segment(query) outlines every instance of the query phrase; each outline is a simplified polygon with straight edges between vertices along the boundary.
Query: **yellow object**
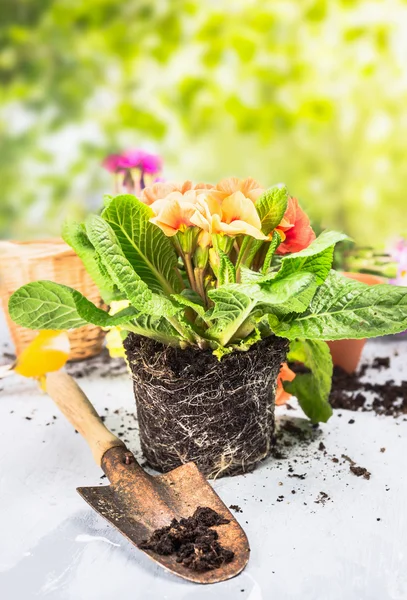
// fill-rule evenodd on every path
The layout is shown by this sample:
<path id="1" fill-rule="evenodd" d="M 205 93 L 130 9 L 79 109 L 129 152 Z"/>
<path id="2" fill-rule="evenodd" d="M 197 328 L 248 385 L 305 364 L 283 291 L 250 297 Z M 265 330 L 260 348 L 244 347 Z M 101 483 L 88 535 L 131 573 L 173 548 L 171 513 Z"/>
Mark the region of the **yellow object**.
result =
<path id="1" fill-rule="evenodd" d="M 40 332 L 36 338 L 23 351 L 17 358 L 16 364 L 14 368 L 15 372 L 25 377 L 31 377 L 40 379 L 41 383 L 47 373 L 61 369 L 67 361 L 70 353 L 70 345 L 67 332 L 63 331 L 44 331 Z"/>
<path id="2" fill-rule="evenodd" d="M 115 358 L 125 358 L 125 351 L 123 346 L 122 339 L 119 328 L 115 327 L 109 330 L 106 335 L 106 346 L 108 350 L 110 357 Z"/>
<path id="3" fill-rule="evenodd" d="M 113 327 L 111 328 L 107 328 L 106 341 L 106 346 L 108 350 L 109 354 L 112 358 L 125 358 L 125 353 L 123 345 L 119 327 Z M 109 314 L 113 315 L 126 308 L 130 305 L 129 301 L 125 300 L 121 300 L 119 301 L 111 301 L 110 307 Z"/>

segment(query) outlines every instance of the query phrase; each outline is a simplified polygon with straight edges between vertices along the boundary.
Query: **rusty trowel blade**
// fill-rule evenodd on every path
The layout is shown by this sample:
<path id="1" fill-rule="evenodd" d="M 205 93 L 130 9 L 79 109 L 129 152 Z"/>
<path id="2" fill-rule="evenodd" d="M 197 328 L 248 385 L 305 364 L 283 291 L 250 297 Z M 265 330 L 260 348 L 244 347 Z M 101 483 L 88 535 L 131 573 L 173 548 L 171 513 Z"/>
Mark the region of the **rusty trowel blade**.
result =
<path id="1" fill-rule="evenodd" d="M 228 519 L 229 523 L 217 527 L 220 544 L 236 553 L 231 562 L 211 571 L 203 572 L 195 572 L 176 562 L 176 556 L 162 556 L 147 550 L 143 550 L 148 556 L 168 570 L 188 580 L 200 583 L 213 583 L 232 578 L 242 571 L 248 562 L 250 550 L 247 538 L 242 528 L 193 462 L 189 463 L 163 475 L 151 476 L 145 472 L 136 464 L 134 471 L 126 471 L 121 462 L 122 471 L 111 485 L 105 486 L 77 488 L 79 493 L 91 507 L 115 527 L 130 541 L 137 546 L 151 535 L 153 531 L 169 524 L 174 517 L 178 519 L 191 516 L 198 506 L 209 507 Z M 118 447 L 109 451 L 112 464 L 105 469 L 106 473 L 113 467 L 113 463 L 123 450 Z"/>

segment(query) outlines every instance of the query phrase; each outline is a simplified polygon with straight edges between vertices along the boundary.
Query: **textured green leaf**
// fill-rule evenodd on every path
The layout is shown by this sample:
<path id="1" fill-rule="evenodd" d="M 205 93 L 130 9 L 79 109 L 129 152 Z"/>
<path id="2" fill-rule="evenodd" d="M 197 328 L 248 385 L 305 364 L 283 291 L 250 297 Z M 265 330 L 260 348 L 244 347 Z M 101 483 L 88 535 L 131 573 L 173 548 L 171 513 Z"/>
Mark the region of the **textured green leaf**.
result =
<path id="1" fill-rule="evenodd" d="M 323 233 L 306 248 L 299 252 L 283 257 L 280 269 L 275 277 L 277 279 L 284 278 L 293 273 L 301 271 L 314 273 L 317 278 L 317 282 L 319 285 L 323 283 L 328 275 L 332 265 L 334 247 L 337 242 L 342 241 L 349 238 L 341 233 L 333 231 L 328 231 Z"/>
<path id="2" fill-rule="evenodd" d="M 218 273 L 218 281 L 219 285 L 232 284 L 236 282 L 236 273 L 235 268 L 233 264 L 229 258 L 223 251 L 219 250 L 218 252 L 220 261 Z"/>
<path id="3" fill-rule="evenodd" d="M 256 271 L 254 271 L 247 267 L 243 266 L 241 266 L 240 271 L 240 281 L 242 284 L 246 284 L 255 283 L 259 281 L 263 281 L 264 278 L 262 274 Z"/>
<path id="4" fill-rule="evenodd" d="M 161 316 L 172 316 L 176 312 L 169 299 L 154 293 L 150 290 L 147 284 L 141 279 L 125 256 L 119 243 L 116 235 L 112 228 L 102 217 L 95 215 L 91 215 L 86 222 L 86 230 L 89 238 L 96 250 L 109 274 L 112 279 L 132 305 L 139 311 L 146 314 Z"/>
<path id="5" fill-rule="evenodd" d="M 286 186 L 283 184 L 277 184 L 264 192 L 258 199 L 255 206 L 261 220 L 262 226 L 262 232 L 267 235 L 278 226 L 282 219 L 287 208 L 288 198 L 288 192 Z"/>
<path id="6" fill-rule="evenodd" d="M 180 304 L 186 307 L 192 308 L 201 318 L 204 318 L 205 313 L 205 309 L 203 305 L 200 301 L 200 296 L 191 290 L 187 290 L 196 295 L 192 301 L 191 297 L 181 294 L 173 294 L 171 297 Z"/>
<path id="7" fill-rule="evenodd" d="M 239 254 L 236 261 L 236 265 L 237 269 L 245 267 L 250 267 L 257 253 L 265 242 L 262 240 L 258 240 L 246 234 L 243 238 L 240 248 Z"/>
<path id="8" fill-rule="evenodd" d="M 254 316 L 258 318 L 268 311 L 273 311 L 279 307 L 290 306 L 290 312 L 297 311 L 301 312 L 306 309 L 315 291 L 315 276 L 310 273 L 297 273 L 276 283 L 272 282 L 267 286 L 261 286 L 256 283 L 246 284 L 233 284 L 222 286 L 209 292 L 208 295 L 214 303 L 214 308 L 205 315 L 212 320 L 214 324 L 207 332 L 210 337 L 214 337 L 223 345 L 227 344 L 239 330 L 251 313 L 256 309 Z"/>
<path id="9" fill-rule="evenodd" d="M 151 291 L 158 293 L 164 293 L 168 295 L 182 291 L 182 285 L 177 274 L 177 257 L 171 240 L 163 233 L 161 229 L 149 221 L 153 214 L 152 209 L 139 201 L 136 197 L 129 195 L 120 195 L 112 199 L 102 214 L 103 219 L 108 222 L 114 231 L 125 256 L 140 278 L 147 284 Z"/>
<path id="10" fill-rule="evenodd" d="M 290 343 L 290 349 L 287 359 L 290 362 L 299 362 L 304 364 L 310 371 L 310 373 L 298 374 L 292 382 L 286 382 L 283 387 L 290 393 L 296 396 L 302 409 L 312 422 L 326 422 L 332 414 L 332 409 L 328 401 L 331 387 L 333 368 L 331 353 L 327 344 L 323 341 L 311 340 L 295 340 Z"/>
<path id="11" fill-rule="evenodd" d="M 270 281 L 265 284 L 257 284 L 257 289 L 255 296 L 259 302 L 275 307 L 279 308 L 280 312 L 288 313 L 302 313 L 307 309 L 314 295 L 317 288 L 316 276 L 312 273 L 304 272 L 299 272 L 288 276 L 283 279 Z"/>
<path id="12" fill-rule="evenodd" d="M 212 353 L 217 357 L 219 361 L 226 355 L 236 351 L 244 352 L 249 350 L 253 345 L 262 339 L 260 331 L 257 327 L 254 327 L 252 332 L 245 338 L 238 343 L 226 346 L 218 346 Z"/>
<path id="13" fill-rule="evenodd" d="M 279 321 L 273 320 L 271 326 L 277 335 L 291 339 L 296 338 L 322 340 L 330 340 L 374 337 L 401 332 L 407 328 L 407 288 L 384 284 L 369 286 L 345 277 L 332 270 L 325 282 L 317 291 L 308 308 L 302 315 L 288 315 Z"/>
<path id="14" fill-rule="evenodd" d="M 136 314 L 134 309 L 126 309 L 112 316 L 97 307 L 77 291 L 69 287 L 49 281 L 36 281 L 21 287 L 11 296 L 9 303 L 9 312 L 12 319 L 19 325 L 33 329 L 50 329 L 61 330 L 77 328 L 90 323 L 100 326 L 114 326 L 128 323 Z"/>
<path id="15" fill-rule="evenodd" d="M 117 295 L 117 289 L 107 272 L 100 261 L 94 247 L 87 236 L 86 231 L 83 225 L 71 220 L 69 220 L 64 223 L 62 230 L 62 237 L 67 244 L 72 247 L 83 263 L 87 271 L 99 289 L 102 296 L 106 303 L 110 303 Z"/>
<path id="16" fill-rule="evenodd" d="M 267 252 L 263 262 L 263 265 L 261 270 L 263 274 L 266 274 L 271 264 L 274 255 L 277 248 L 281 242 L 281 237 L 277 230 L 273 232 L 271 243 L 269 243 Z"/>
<path id="17" fill-rule="evenodd" d="M 169 322 L 164 317 L 155 317 L 151 315 L 139 315 L 124 327 L 128 330 L 138 334 L 155 340 L 166 345 L 179 346 L 180 344 L 180 338 L 179 334 Z"/>
<path id="18" fill-rule="evenodd" d="M 220 345 L 225 346 L 233 336 L 249 315 L 252 310 L 256 305 L 257 301 L 250 298 L 239 290 L 239 284 L 226 286 L 208 292 L 208 295 L 214 303 L 214 307 L 207 314 L 208 318 L 215 323 L 208 329 L 207 334 L 210 338 L 216 339 Z"/>

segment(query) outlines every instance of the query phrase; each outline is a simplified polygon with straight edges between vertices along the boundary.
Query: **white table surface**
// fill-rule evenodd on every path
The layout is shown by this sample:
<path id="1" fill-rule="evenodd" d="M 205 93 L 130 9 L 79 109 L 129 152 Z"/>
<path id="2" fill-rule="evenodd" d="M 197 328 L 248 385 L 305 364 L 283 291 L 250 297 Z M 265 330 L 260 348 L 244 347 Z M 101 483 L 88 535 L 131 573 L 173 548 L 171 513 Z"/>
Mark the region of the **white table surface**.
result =
<path id="1" fill-rule="evenodd" d="M 153 563 L 89 508 L 76 491 L 76 487 L 104 483 L 85 443 L 62 417 L 49 399 L 39 391 L 35 382 L 14 376 L 0 382 L 0 599 L 5 600 L 201 600 L 292 600 L 403 600 L 407 598 L 407 482 L 405 465 L 407 453 L 407 422 L 405 418 L 379 417 L 372 413 L 357 413 L 340 410 L 313 435 L 312 441 L 286 450 L 287 459 L 269 458 L 252 474 L 217 480 L 213 485 L 226 504 L 239 504 L 243 512 L 236 515 L 248 535 L 252 550 L 249 565 L 240 576 L 220 584 L 201 586 L 178 579 Z M 112 378 L 91 376 L 81 379 L 81 384 L 101 413 L 107 415 L 106 425 L 119 430 L 134 424 L 131 382 L 127 374 Z M 366 344 L 363 360 L 371 361 L 374 356 L 392 355 L 392 378 L 405 378 L 407 342 L 375 342 Z M 369 481 L 353 475 L 340 454 L 346 454 L 373 473 Z M 280 419 L 293 419 L 307 428 L 300 410 L 279 409 Z M 389 372 L 374 371 L 375 381 L 382 382 L 389 378 Z M 307 473 L 305 480 L 289 477 L 289 463 L 298 474 Z M 5 350 L 6 334 L 4 323 L 0 326 L 1 351 Z M 139 454 L 136 431 L 132 431 L 131 448 Z M 323 490 L 331 499 L 324 504 L 315 502 Z M 317 449 L 321 440 L 326 445 L 326 455 Z M 340 459 L 339 464 L 331 462 L 334 455 Z"/>

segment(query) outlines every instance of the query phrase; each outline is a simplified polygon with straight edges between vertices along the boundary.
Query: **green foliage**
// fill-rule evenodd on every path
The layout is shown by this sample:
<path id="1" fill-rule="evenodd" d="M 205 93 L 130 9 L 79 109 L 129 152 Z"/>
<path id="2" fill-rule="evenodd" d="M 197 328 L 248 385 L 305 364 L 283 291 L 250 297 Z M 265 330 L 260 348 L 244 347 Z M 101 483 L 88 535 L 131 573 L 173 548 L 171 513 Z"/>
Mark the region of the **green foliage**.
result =
<path id="1" fill-rule="evenodd" d="M 280 269 L 275 278 L 281 279 L 299 271 L 313 273 L 316 277 L 316 281 L 318 285 L 322 284 L 328 275 L 332 265 L 335 244 L 343 240 L 348 239 L 346 235 L 333 231 L 325 231 L 307 247 L 299 252 L 286 256 L 282 260 Z"/>
<path id="2" fill-rule="evenodd" d="M 279 262 L 272 257 L 281 239 L 279 234 L 271 236 L 271 242 L 240 235 L 233 237 L 214 234 L 215 242 L 210 250 L 210 260 L 205 263 L 208 252 L 196 252 L 199 231 L 196 226 L 183 231 L 182 245 L 179 236 L 167 237 L 151 220 L 153 210 L 133 196 L 120 195 L 110 198 L 102 214 L 89 216 L 84 225 L 69 222 L 64 229 L 64 237 L 77 251 L 90 273 L 105 289 L 128 301 L 129 307 L 113 316 L 98 308 L 75 290 L 52 282 L 42 281 L 27 284 L 13 294 L 8 305 L 11 318 L 20 325 L 34 329 L 72 329 L 89 323 L 105 327 L 117 326 L 169 345 L 184 347 L 191 345 L 201 349 L 211 349 L 219 359 L 233 351 L 247 351 L 259 340 L 273 334 L 291 339 L 290 360 L 301 360 L 311 372 L 297 377 L 289 387 L 297 396 L 305 412 L 313 421 L 326 420 L 330 414 L 327 400 L 332 369 L 328 348 L 322 340 L 364 337 L 394 333 L 407 328 L 407 288 L 384 285 L 370 287 L 330 271 L 335 243 L 347 237 L 337 232 L 324 232 L 303 251 L 284 256 Z M 285 203 L 280 192 L 286 187 L 274 187 L 260 199 L 260 214 L 266 208 L 268 226 L 277 227 Z M 254 267 L 236 266 L 243 249 L 248 250 L 253 240 L 258 246 Z M 264 275 L 264 261 L 272 266 Z"/>
<path id="3" fill-rule="evenodd" d="M 125 256 L 134 270 L 153 292 L 160 294 L 164 293 L 169 294 L 181 291 L 180 282 L 176 275 L 177 259 L 174 248 L 161 229 L 149 221 L 153 214 L 151 209 L 131 195 L 120 195 L 103 210 L 102 217 L 111 227 L 115 234 Z"/>
<path id="4" fill-rule="evenodd" d="M 302 409 L 312 422 L 326 422 L 332 414 L 332 409 L 328 401 L 331 388 L 332 374 L 333 370 L 332 359 L 328 345 L 324 342 L 313 340 L 295 340 L 290 343 L 290 349 L 287 358 L 288 362 L 298 362 L 302 363 L 309 369 L 310 373 L 298 374 L 297 373 L 293 381 L 284 383 L 284 388 L 290 393 L 296 396 Z"/>
<path id="5" fill-rule="evenodd" d="M 270 188 L 256 201 L 256 208 L 261 220 L 262 226 L 262 232 L 267 235 L 278 226 L 282 219 L 287 208 L 288 198 L 288 192 L 286 186 L 282 184 Z"/>
<path id="6" fill-rule="evenodd" d="M 99 289 L 102 296 L 105 302 L 110 303 L 115 297 L 118 290 L 110 278 L 97 253 L 94 247 L 87 236 L 85 228 L 82 224 L 70 220 L 66 221 L 62 229 L 62 237 L 67 244 L 71 246 L 76 253 L 81 259 L 87 271 Z"/>
<path id="7" fill-rule="evenodd" d="M 324 284 L 320 286 L 309 306 L 305 312 L 299 315 L 287 315 L 279 321 L 275 320 L 270 324 L 277 335 L 291 339 L 300 338 L 314 340 L 334 340 L 351 338 L 356 339 L 374 337 L 397 333 L 403 331 L 407 328 L 407 288 L 383 284 L 371 286 L 358 282 L 332 271 Z"/>
<path id="8" fill-rule="evenodd" d="M 27 284 L 15 292 L 10 299 L 9 306 L 9 311 L 12 318 L 19 325 L 33 329 L 48 329 L 61 330 L 81 327 L 89 323 L 103 327 L 121 325 L 130 321 L 135 314 L 133 309 L 126 309 L 113 316 L 98 308 L 77 291 L 69 287 L 49 281 L 35 281 Z"/>

